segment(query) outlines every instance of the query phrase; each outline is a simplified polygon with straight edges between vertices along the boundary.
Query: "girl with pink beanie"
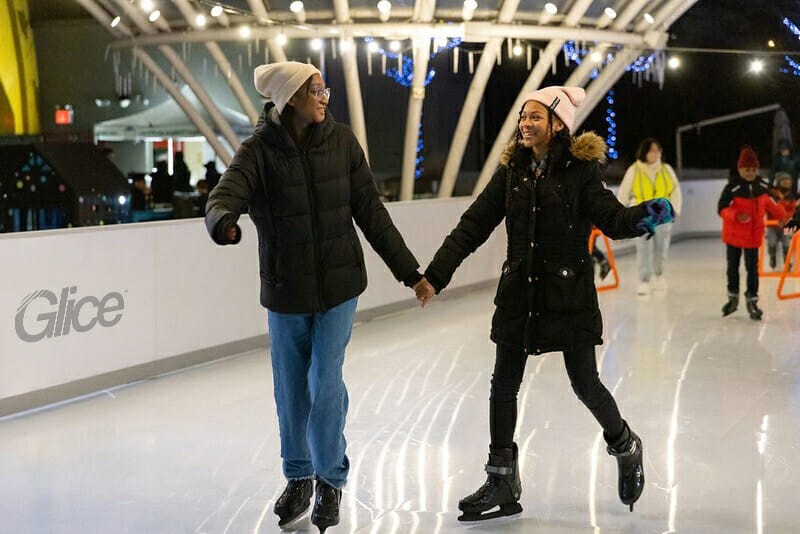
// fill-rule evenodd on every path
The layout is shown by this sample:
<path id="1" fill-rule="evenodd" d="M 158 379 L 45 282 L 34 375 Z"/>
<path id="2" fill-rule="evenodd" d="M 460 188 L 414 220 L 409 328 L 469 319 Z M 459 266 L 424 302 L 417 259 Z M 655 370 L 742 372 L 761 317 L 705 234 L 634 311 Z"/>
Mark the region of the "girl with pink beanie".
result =
<path id="1" fill-rule="evenodd" d="M 494 176 L 438 250 L 416 292 L 422 304 L 444 289 L 463 260 L 485 242 L 496 227 L 505 220 L 508 241 L 507 254 L 496 295 L 490 338 L 498 345 L 490 394 L 490 442 L 485 484 L 459 502 L 463 522 L 520 514 L 521 481 L 518 466 L 518 448 L 514 440 L 517 412 L 517 396 L 529 356 L 561 351 L 573 390 L 603 428 L 608 453 L 617 458 L 619 473 L 619 498 L 632 509 L 643 490 L 642 441 L 622 418 L 614 398 L 598 377 L 594 346 L 602 344 L 602 323 L 587 242 L 594 225 L 614 240 L 652 234 L 658 225 L 670 222 L 675 214 L 668 200 L 661 198 L 625 208 L 602 183 L 602 167 L 606 159 L 606 143 L 593 132 L 572 136 L 576 111 L 585 97 L 584 89 L 576 87 L 546 87 L 527 96 L 519 112 L 518 128 Z"/>

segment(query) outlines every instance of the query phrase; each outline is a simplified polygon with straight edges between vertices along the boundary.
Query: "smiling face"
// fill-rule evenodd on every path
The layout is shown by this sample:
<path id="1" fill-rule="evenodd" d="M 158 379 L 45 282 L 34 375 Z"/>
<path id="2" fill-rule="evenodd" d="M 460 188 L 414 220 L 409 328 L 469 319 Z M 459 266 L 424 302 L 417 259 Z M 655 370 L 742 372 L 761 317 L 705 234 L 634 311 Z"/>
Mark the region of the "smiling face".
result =
<path id="1" fill-rule="evenodd" d="M 292 106 L 295 112 L 306 121 L 310 123 L 320 123 L 324 120 L 326 111 L 329 101 L 329 93 L 325 86 L 324 82 L 319 74 L 314 74 L 292 97 L 287 104 Z"/>
<path id="2" fill-rule="evenodd" d="M 542 104 L 535 101 L 526 102 L 520 115 L 518 126 L 522 139 L 523 145 L 528 148 L 547 146 L 552 137 L 549 126 L 548 115 L 548 109 Z M 552 126 L 553 133 L 563 130 L 564 126 L 560 119 L 555 117 Z"/>

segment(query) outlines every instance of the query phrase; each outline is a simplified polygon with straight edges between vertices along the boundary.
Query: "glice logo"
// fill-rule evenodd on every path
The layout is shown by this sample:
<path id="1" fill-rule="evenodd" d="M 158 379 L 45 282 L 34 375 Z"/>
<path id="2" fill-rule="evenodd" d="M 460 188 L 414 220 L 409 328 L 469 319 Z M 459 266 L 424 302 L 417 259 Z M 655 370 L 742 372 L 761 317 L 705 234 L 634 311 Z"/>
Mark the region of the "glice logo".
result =
<path id="1" fill-rule="evenodd" d="M 87 296 L 77 300 L 68 297 L 77 293 L 77 286 L 63 288 L 59 299 L 53 292 L 46 290 L 38 290 L 28 295 L 22 302 L 17 311 L 15 319 L 15 326 L 18 337 L 25 342 L 37 342 L 43 339 L 68 335 L 72 329 L 80 333 L 88 332 L 99 323 L 102 327 L 112 327 L 120 322 L 124 308 L 124 301 L 122 295 L 117 292 L 110 293 L 101 299 L 93 296 Z M 35 303 L 42 305 L 39 301 L 47 301 L 49 310 L 39 314 L 36 318 L 38 326 L 33 333 L 25 329 L 25 318 L 27 310 Z M 91 319 L 82 325 L 80 317 L 82 310 L 88 306 L 87 310 Z"/>

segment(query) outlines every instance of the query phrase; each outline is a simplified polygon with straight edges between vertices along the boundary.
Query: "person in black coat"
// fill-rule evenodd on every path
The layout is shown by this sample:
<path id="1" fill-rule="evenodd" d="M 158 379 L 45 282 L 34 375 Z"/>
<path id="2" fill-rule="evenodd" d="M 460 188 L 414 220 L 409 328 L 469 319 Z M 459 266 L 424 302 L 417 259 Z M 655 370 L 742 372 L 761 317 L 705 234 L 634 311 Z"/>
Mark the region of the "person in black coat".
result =
<path id="1" fill-rule="evenodd" d="M 191 173 L 186 163 L 185 164 L 184 153 L 178 150 L 175 154 L 175 158 L 173 168 L 173 179 L 175 191 L 186 192 L 191 192 L 193 189 L 191 185 Z"/>
<path id="2" fill-rule="evenodd" d="M 212 160 L 207 162 L 204 166 L 206 170 L 205 176 L 206 186 L 209 192 L 213 190 L 219 182 L 221 176 L 216 167 L 215 161 Z"/>
<path id="3" fill-rule="evenodd" d="M 521 108 L 517 134 L 506 150 L 500 167 L 445 241 L 426 270 L 417 294 L 423 304 L 446 287 L 460 263 L 486 241 L 495 228 L 505 219 L 508 241 L 508 251 L 494 302 L 496 306 L 490 337 L 498 345 L 490 396 L 490 448 L 486 483 L 476 492 L 460 501 L 461 521 L 481 520 L 520 512 L 521 485 L 518 471 L 517 446 L 513 441 L 517 412 L 517 397 L 528 355 L 563 351 L 567 373 L 576 394 L 603 427 L 609 453 L 618 458 L 620 499 L 632 508 L 644 488 L 641 440 L 621 417 L 615 400 L 598 378 L 594 346 L 602 343 L 602 323 L 587 242 L 594 225 L 613 239 L 633 238 L 653 231 L 657 225 L 670 221 L 675 214 L 667 199 L 655 199 L 626 209 L 602 183 L 601 165 L 605 162 L 606 142 L 592 132 L 571 138 L 569 131 L 574 121 L 575 110 L 584 98 L 583 88 L 549 87 L 530 94 Z"/>
<path id="4" fill-rule="evenodd" d="M 168 165 L 166 161 L 160 161 L 156 163 L 156 171 L 151 176 L 151 185 L 153 204 L 161 204 L 172 203 L 174 193 L 175 189 L 172 177 L 168 171 Z"/>
<path id="5" fill-rule="evenodd" d="M 244 141 L 206 203 L 206 229 L 217 244 L 236 244 L 242 239 L 237 220 L 246 207 L 258 234 L 262 305 L 268 309 L 275 396 L 278 413 L 284 474 L 289 482 L 274 507 L 281 527 L 298 518 L 309 505 L 314 476 L 317 480 L 312 522 L 322 530 L 338 522 L 341 488 L 346 483 L 349 467 L 343 430 L 349 400 L 342 376 L 342 366 L 354 319 L 357 298 L 367 287 L 367 275 L 362 248 L 353 221 L 359 226 L 368 242 L 390 269 L 396 279 L 411 288 L 420 282 L 419 264 L 394 225 L 382 202 L 361 146 L 348 126 L 335 122 L 327 109 L 330 93 L 317 69 L 304 63 L 288 62 L 259 66 L 255 71 L 256 88 L 273 102 L 268 102 L 253 135 Z"/>

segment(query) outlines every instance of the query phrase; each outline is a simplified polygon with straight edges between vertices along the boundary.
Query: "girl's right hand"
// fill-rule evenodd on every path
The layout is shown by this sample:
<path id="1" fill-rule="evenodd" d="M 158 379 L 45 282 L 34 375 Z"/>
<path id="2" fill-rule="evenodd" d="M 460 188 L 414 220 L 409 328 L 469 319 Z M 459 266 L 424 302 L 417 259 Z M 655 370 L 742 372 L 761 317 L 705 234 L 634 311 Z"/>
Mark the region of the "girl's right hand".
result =
<path id="1" fill-rule="evenodd" d="M 226 230 L 226 237 L 229 243 L 234 243 L 236 240 L 238 234 L 238 230 L 237 225 L 233 224 L 235 225 L 230 225 Z"/>

